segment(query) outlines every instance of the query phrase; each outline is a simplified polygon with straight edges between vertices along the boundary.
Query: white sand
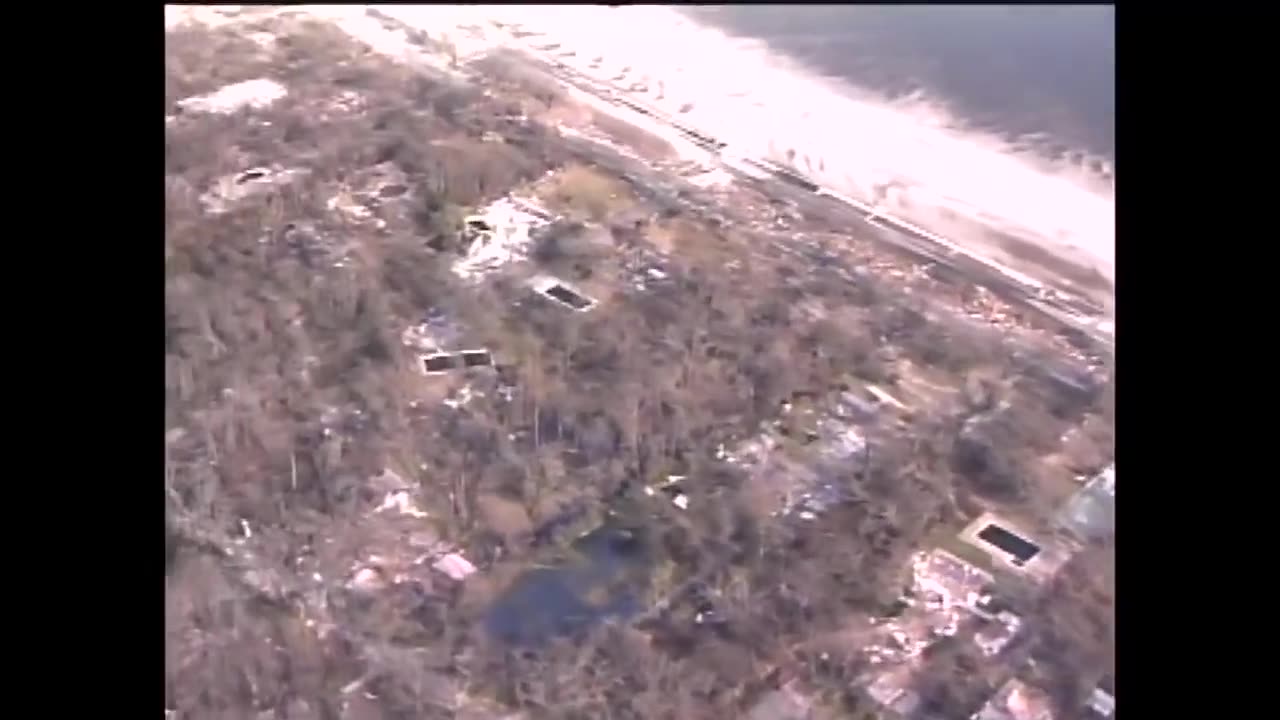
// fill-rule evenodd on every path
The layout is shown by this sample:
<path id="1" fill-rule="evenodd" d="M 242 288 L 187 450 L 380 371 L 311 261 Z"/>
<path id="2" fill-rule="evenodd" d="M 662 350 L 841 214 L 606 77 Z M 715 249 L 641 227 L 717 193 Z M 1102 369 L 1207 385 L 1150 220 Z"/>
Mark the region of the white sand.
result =
<path id="1" fill-rule="evenodd" d="M 245 108 L 264 108 L 287 96 L 287 89 L 275 80 L 260 78 L 227 85 L 209 94 L 187 98 L 179 101 L 177 105 L 185 111 L 221 114 L 230 114 Z"/>

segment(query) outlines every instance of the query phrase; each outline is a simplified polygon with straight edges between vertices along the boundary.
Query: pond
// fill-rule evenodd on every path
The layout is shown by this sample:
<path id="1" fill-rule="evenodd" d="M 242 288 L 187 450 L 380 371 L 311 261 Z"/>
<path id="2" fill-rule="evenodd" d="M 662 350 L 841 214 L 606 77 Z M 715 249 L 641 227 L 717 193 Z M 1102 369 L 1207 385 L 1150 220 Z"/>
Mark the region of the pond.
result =
<path id="1" fill-rule="evenodd" d="M 644 532 L 607 524 L 575 540 L 567 559 L 555 565 L 531 569 L 519 576 L 488 610 L 485 621 L 487 631 L 501 641 L 517 645 L 538 645 L 557 637 L 579 632 L 607 619 L 627 619 L 644 610 L 643 596 L 652 564 L 652 550 Z"/>

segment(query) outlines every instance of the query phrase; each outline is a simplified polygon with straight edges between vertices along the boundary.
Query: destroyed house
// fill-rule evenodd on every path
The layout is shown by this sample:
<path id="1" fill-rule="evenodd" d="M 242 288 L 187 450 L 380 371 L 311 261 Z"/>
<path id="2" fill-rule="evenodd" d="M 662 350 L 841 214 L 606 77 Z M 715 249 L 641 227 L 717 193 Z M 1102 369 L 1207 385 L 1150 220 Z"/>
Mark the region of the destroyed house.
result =
<path id="1" fill-rule="evenodd" d="M 1046 693 L 1017 679 L 1011 679 L 976 713 L 972 716 L 970 720 L 1053 720 L 1054 715 L 1051 700 Z"/>

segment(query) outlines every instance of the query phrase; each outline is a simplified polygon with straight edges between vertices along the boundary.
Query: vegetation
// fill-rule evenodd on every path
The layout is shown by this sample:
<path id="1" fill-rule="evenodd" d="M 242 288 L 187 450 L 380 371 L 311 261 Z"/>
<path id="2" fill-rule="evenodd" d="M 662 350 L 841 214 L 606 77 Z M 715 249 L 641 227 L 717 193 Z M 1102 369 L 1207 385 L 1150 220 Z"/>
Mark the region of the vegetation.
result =
<path id="1" fill-rule="evenodd" d="M 760 255 L 762 235 L 710 226 L 694 207 L 675 210 L 645 196 L 526 115 L 525 108 L 559 103 L 547 87 L 509 81 L 501 98 L 395 66 L 325 26 L 278 20 L 252 28 L 276 36 L 269 49 L 244 39 L 244 30 L 176 30 L 166 40 L 166 104 L 248 78 L 276 77 L 290 92 L 272 107 L 226 116 L 179 116 L 166 127 L 166 705 L 183 717 L 482 717 L 497 707 L 529 717 L 737 718 L 770 689 L 798 680 L 830 711 L 864 717 L 873 707 L 854 687 L 867 664 L 856 646 L 832 641 L 851 619 L 880 613 L 898 597 L 908 554 L 987 507 L 1035 508 L 1037 463 L 1070 425 L 1110 426 L 1110 397 L 1054 414 L 1056 390 L 1028 379 L 1008 349 L 936 318 L 886 279 L 869 274 L 853 285 L 823 269 Z M 683 239 L 666 258 L 661 281 L 644 291 L 619 290 L 587 314 L 535 298 L 513 273 L 467 284 L 448 271 L 463 246 L 462 217 L 517 188 L 533 189 L 580 224 L 541 238 L 531 264 L 610 287 L 628 288 L 628 270 L 616 257 L 651 247 L 649 230 L 678 226 Z M 788 408 L 807 402 L 821 414 L 870 383 L 907 396 L 908 362 L 935 369 L 959 388 L 952 400 L 899 414 L 884 409 L 864 430 L 873 451 L 816 471 L 841 499 L 808 522 L 774 517 L 781 498 L 724 450 L 772 433 L 794 465 L 817 462 L 807 429 L 773 430 Z M 611 597 L 634 586 L 643 607 L 532 647 L 504 642 L 489 631 L 494 604 L 532 570 L 591 566 L 576 541 L 600 525 L 616 529 L 621 555 L 645 557 L 633 571 L 587 583 L 583 597 Z M 1064 581 L 1036 605 L 1037 648 L 1093 667 L 1112 650 L 1103 623 L 1112 592 Z M 500 367 L 424 379 L 400 334 L 434 312 L 458 327 L 459 347 L 489 347 Z M 212 216 L 199 199 L 218 179 L 253 167 L 302 168 L 290 181 Z M 457 549 L 480 569 L 457 583 L 421 561 Z M 589 227 L 601 230 L 616 253 L 571 238 Z M 416 513 L 378 510 L 399 491 L 417 505 Z M 333 102 L 344 91 L 359 97 L 358 107 L 343 109 Z M 1084 678 L 1059 693 L 1065 706 L 1078 697 Z M 1102 562 L 1109 550 L 1098 547 L 1079 562 Z M 609 224 L 619 213 L 634 213 L 637 223 Z M 372 213 L 343 211 L 342 196 Z M 645 490 L 684 476 L 661 494 Z"/>

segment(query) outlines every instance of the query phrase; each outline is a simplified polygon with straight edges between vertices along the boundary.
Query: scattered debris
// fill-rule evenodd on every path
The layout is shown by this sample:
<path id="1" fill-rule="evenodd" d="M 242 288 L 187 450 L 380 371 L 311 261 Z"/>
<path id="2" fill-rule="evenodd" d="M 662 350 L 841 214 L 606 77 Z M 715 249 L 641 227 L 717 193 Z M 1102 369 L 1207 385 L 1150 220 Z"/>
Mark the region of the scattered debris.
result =
<path id="1" fill-rule="evenodd" d="M 480 393 L 473 390 L 470 385 L 464 385 L 448 397 L 443 401 L 445 405 L 453 409 L 458 409 L 467 404 L 475 397 L 482 397 L 484 393 Z"/>
<path id="2" fill-rule="evenodd" d="M 365 205 L 359 202 L 353 194 L 344 188 L 328 200 L 325 206 L 330 210 L 338 213 L 355 222 L 364 222 L 373 219 L 376 226 L 381 227 L 385 226 L 385 221 L 374 217 L 373 211 Z"/>
<path id="3" fill-rule="evenodd" d="M 531 234 L 534 229 L 550 223 L 552 216 L 544 209 L 528 200 L 507 197 L 499 200 L 485 208 L 481 213 L 466 218 L 464 226 L 464 237 L 469 243 L 465 256 L 453 264 L 452 271 L 458 276 L 465 279 L 477 280 L 512 262 L 525 259 L 531 242 Z"/>
<path id="4" fill-rule="evenodd" d="M 913 679 L 911 668 L 907 666 L 897 666 L 879 674 L 867 687 L 867 694 L 879 704 L 904 716 L 909 716 L 919 705 L 919 696 L 908 687 Z"/>
<path id="5" fill-rule="evenodd" d="M 901 411 L 906 412 L 910 410 L 909 407 L 880 387 L 873 385 L 867 385 L 865 390 L 870 394 L 878 401 L 892 406 Z"/>
<path id="6" fill-rule="evenodd" d="M 918 663 L 925 649 L 942 638 L 956 635 L 963 621 L 976 613 L 975 609 L 984 589 L 995 580 L 992 575 L 943 550 L 915 553 L 911 563 L 912 583 L 906 595 L 899 602 L 903 613 L 875 622 L 881 641 L 868 643 L 865 651 L 872 665 L 890 664 L 889 677 L 879 680 L 885 699 L 881 703 L 891 707 L 900 700 L 900 695 L 886 689 L 886 683 L 904 690 L 906 681 L 900 675 Z"/>
<path id="7" fill-rule="evenodd" d="M 702 188 L 722 187 L 731 184 L 734 179 L 732 175 L 720 168 L 714 168 L 686 178 L 688 182 Z"/>
<path id="8" fill-rule="evenodd" d="M 460 581 L 476 572 L 476 568 L 473 564 L 457 553 L 451 553 L 437 560 L 431 567 L 455 580 Z"/>
<path id="9" fill-rule="evenodd" d="M 380 589 L 385 586 L 384 578 L 379 570 L 371 567 L 364 567 L 357 571 L 348 584 L 350 588 L 364 592 L 372 592 Z"/>
<path id="10" fill-rule="evenodd" d="M 390 468 L 384 468 L 382 472 L 378 475 L 370 478 L 370 483 L 375 489 L 390 493 L 409 490 L 411 486 L 407 480 Z"/>
<path id="11" fill-rule="evenodd" d="M 401 342 L 408 347 L 430 353 L 437 353 L 442 352 L 441 348 L 454 343 L 460 338 L 462 331 L 457 325 L 449 321 L 443 312 L 433 308 L 419 324 L 408 327 L 401 333 Z"/>
<path id="12" fill-rule="evenodd" d="M 252 32 L 245 37 L 264 49 L 269 49 L 275 46 L 276 42 L 276 38 L 273 34 L 266 32 Z"/>
<path id="13" fill-rule="evenodd" d="M 1115 710 L 1115 699 L 1112 694 L 1101 688 L 1095 688 L 1090 698 L 1089 705 L 1089 709 L 1099 717 L 1104 719 L 1113 717 Z"/>
<path id="14" fill-rule="evenodd" d="M 365 99 L 357 92 L 350 90 L 344 90 L 332 98 L 328 104 L 327 110 L 333 114 L 352 114 L 363 110 L 365 106 Z"/>
<path id="15" fill-rule="evenodd" d="M 381 512 L 388 510 L 394 510 L 403 515 L 407 515 L 419 519 L 428 517 L 428 513 L 417 508 L 407 491 L 401 491 L 388 493 L 381 504 L 374 511 Z"/>
<path id="16" fill-rule="evenodd" d="M 992 657 L 1000 653 L 1017 634 L 1023 625 L 1020 617 L 1009 611 L 1001 611 L 993 617 L 989 618 L 990 626 L 977 632 L 974 638 L 976 644 L 983 655 L 987 657 Z"/>
<path id="17" fill-rule="evenodd" d="M 632 247 L 624 249 L 619 260 L 620 269 L 627 282 L 638 291 L 645 292 L 655 285 L 670 281 L 670 274 L 665 270 L 666 258 L 658 253 L 644 248 Z"/>
<path id="18" fill-rule="evenodd" d="M 178 105 L 183 111 L 222 114 L 229 114 L 246 108 L 261 109 L 269 106 L 287 95 L 287 89 L 276 81 L 264 78 L 259 78 L 225 86 L 209 94 L 191 97 L 178 101 Z"/>
<path id="19" fill-rule="evenodd" d="M 221 178 L 205 193 L 200 198 L 200 202 L 207 213 L 214 215 L 226 213 L 248 198 L 262 196 L 275 188 L 287 185 L 306 174 L 304 169 L 281 169 L 277 167 L 257 167 Z"/>
<path id="20" fill-rule="evenodd" d="M 1015 678 L 1008 681 L 987 703 L 982 709 L 972 716 L 972 720 L 1053 720 L 1052 702 L 1047 694 Z"/>

